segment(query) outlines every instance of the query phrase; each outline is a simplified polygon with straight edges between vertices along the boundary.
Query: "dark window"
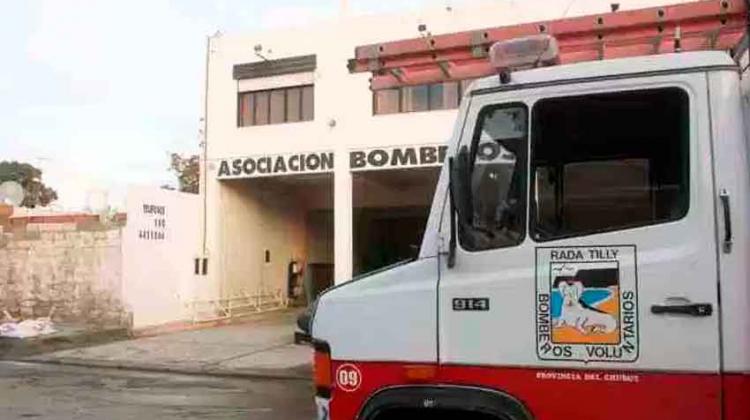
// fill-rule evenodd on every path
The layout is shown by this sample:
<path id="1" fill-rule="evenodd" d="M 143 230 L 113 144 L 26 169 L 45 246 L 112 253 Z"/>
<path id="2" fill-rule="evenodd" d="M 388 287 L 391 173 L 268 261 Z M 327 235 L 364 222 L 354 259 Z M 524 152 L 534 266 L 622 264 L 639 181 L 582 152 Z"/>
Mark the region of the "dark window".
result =
<path id="1" fill-rule="evenodd" d="M 450 109 L 457 108 L 459 103 L 458 88 L 458 82 L 445 82 L 447 83 L 442 83 L 430 85 L 429 98 L 429 110 Z"/>
<path id="2" fill-rule="evenodd" d="M 256 92 L 254 96 L 255 96 L 256 107 L 255 108 L 255 118 L 254 125 L 264 125 L 269 123 L 269 96 L 270 96 L 268 91 L 261 92 Z"/>
<path id="3" fill-rule="evenodd" d="M 274 90 L 270 92 L 270 124 L 278 124 L 286 122 L 286 117 L 285 90 L 278 89 L 280 90 Z"/>
<path id="4" fill-rule="evenodd" d="M 460 101 L 459 82 L 447 82 L 443 84 L 442 95 L 442 99 L 441 103 L 442 109 L 453 109 L 458 107 Z"/>
<path id="5" fill-rule="evenodd" d="M 287 122 L 296 122 L 301 120 L 301 88 L 291 88 L 287 90 Z"/>
<path id="6" fill-rule="evenodd" d="M 311 121 L 314 117 L 314 86 L 298 86 L 278 89 L 240 93 L 238 101 L 238 126 L 244 126 L 274 124 L 303 121 Z"/>
<path id="7" fill-rule="evenodd" d="M 239 95 L 239 125 L 249 125 L 253 124 L 254 100 L 254 96 L 250 94 L 244 95 Z"/>
<path id="8" fill-rule="evenodd" d="M 400 89 L 387 89 L 374 92 L 375 104 L 375 114 L 385 114 L 398 113 L 400 110 Z"/>
<path id="9" fill-rule="evenodd" d="M 532 229 L 535 239 L 544 240 L 647 225 L 680 219 L 687 213 L 689 202 L 689 99 L 682 89 L 670 88 L 644 91 L 612 93 L 541 100 L 535 105 L 533 115 L 532 162 Z"/>
<path id="10" fill-rule="evenodd" d="M 302 88 L 302 120 L 306 121 L 310 121 L 314 119 L 314 90 L 313 86 L 307 86 Z"/>
<path id="11" fill-rule="evenodd" d="M 378 90 L 373 93 L 374 114 L 385 114 L 414 112 L 458 108 L 464 89 L 471 80 L 456 82 L 445 82 L 430 84 Z"/>
<path id="12" fill-rule="evenodd" d="M 433 84 L 428 86 L 429 90 L 428 101 L 428 109 L 433 110 L 441 109 L 445 109 L 444 102 L 444 84 L 439 83 L 437 84 Z"/>
<path id="13" fill-rule="evenodd" d="M 422 85 L 420 86 L 411 86 L 403 88 L 401 99 L 402 99 L 402 106 L 403 112 L 427 111 L 429 108 L 429 85 Z"/>
<path id="14" fill-rule="evenodd" d="M 525 235 L 526 191 L 526 156 L 528 124 L 527 109 L 524 105 L 515 105 L 490 106 L 481 110 L 473 137 L 471 151 L 473 165 L 471 172 L 471 200 L 472 208 L 470 229 L 459 228 L 459 236 L 463 247 L 468 250 L 475 251 L 516 245 L 522 242 Z"/>

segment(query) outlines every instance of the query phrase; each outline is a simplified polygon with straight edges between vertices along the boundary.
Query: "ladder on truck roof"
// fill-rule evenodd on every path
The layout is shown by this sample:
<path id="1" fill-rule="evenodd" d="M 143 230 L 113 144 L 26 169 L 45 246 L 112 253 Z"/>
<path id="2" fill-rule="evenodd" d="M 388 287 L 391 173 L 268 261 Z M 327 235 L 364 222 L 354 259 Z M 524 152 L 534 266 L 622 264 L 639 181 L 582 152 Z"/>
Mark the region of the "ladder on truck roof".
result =
<path id="1" fill-rule="evenodd" d="M 557 39 L 560 51 L 560 63 L 568 63 L 684 51 L 709 50 L 731 50 L 739 46 L 748 27 L 748 10 L 745 0 L 708 0 L 665 6 L 537 22 L 439 35 L 426 35 L 421 37 L 355 47 L 355 58 L 348 62 L 350 73 L 372 72 L 371 89 L 376 90 L 481 77 L 497 73 L 487 58 L 490 45 L 497 41 L 547 33 Z"/>

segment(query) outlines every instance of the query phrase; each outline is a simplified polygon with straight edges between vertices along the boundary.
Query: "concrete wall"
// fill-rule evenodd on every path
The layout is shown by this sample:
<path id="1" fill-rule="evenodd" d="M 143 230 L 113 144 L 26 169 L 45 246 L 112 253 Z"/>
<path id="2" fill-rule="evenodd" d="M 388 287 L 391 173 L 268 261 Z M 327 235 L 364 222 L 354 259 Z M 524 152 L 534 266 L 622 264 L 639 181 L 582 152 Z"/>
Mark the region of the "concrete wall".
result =
<path id="1" fill-rule="evenodd" d="M 199 210 L 201 202 L 197 195 L 164 190 L 152 187 L 131 187 L 127 194 L 127 208 L 128 220 L 123 237 L 123 299 L 133 315 L 133 327 L 138 328 L 187 319 L 192 316 L 190 303 L 196 300 L 215 299 L 218 294 L 216 287 L 208 282 L 205 276 L 195 274 L 194 260 L 202 256 L 199 252 L 200 232 Z"/>
<path id="2" fill-rule="evenodd" d="M 60 322 L 68 322 L 99 327 L 124 326 L 130 323 L 130 315 L 123 305 L 121 275 L 122 269 L 121 246 L 122 232 L 120 227 L 99 225 L 81 227 L 73 223 L 58 224 L 29 224 L 23 229 L 0 235 L 0 310 L 7 310 L 14 316 L 24 318 L 47 316 L 54 306 L 53 320 Z"/>
<path id="3" fill-rule="evenodd" d="M 11 219 L 3 233 L 0 225 L 0 309 L 22 318 L 46 316 L 54 306 L 54 320 L 97 326 L 129 326 L 137 329 L 192 318 L 193 312 L 192 301 L 216 299 L 219 295 L 218 288 L 201 273 L 195 274 L 195 261 L 201 257 L 199 208 L 202 202 L 197 194 L 187 194 L 150 187 L 129 188 L 127 199 L 127 222 L 99 223 L 96 215 L 57 215 Z M 50 223 L 58 219 L 73 220 L 65 223 Z M 34 224 L 35 219 L 45 220 Z"/>

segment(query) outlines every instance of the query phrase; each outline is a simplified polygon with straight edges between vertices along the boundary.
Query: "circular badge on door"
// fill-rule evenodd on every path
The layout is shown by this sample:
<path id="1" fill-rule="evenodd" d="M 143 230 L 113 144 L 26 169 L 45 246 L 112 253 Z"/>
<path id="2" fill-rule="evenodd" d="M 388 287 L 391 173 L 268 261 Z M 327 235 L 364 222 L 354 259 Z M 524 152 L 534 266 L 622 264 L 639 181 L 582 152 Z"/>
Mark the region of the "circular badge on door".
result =
<path id="1" fill-rule="evenodd" d="M 342 364 L 336 371 L 336 379 L 337 387 L 343 391 L 348 392 L 353 392 L 360 388 L 362 380 L 362 375 L 360 370 L 353 364 Z"/>

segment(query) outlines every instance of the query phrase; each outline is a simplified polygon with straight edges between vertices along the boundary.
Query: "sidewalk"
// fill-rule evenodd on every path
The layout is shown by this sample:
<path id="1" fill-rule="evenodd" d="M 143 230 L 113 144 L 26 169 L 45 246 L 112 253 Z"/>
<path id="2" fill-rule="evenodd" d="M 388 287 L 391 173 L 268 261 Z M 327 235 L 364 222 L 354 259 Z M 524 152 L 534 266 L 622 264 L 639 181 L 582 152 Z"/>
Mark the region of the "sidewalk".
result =
<path id="1" fill-rule="evenodd" d="M 131 335 L 126 327 L 116 327 L 93 330 L 89 327 L 76 324 L 54 324 L 54 328 L 58 331 L 52 334 L 21 339 L 15 338 L 0 337 L 0 360 L 18 360 L 33 355 L 108 343 L 115 341 L 128 339 Z"/>
<path id="2" fill-rule="evenodd" d="M 60 351 L 23 358 L 23 361 L 93 367 L 117 368 L 191 374 L 205 374 L 225 376 L 275 378 L 286 379 L 311 379 L 311 365 L 312 353 L 310 347 L 293 344 L 294 325 L 299 310 L 287 310 L 254 315 L 247 318 L 247 322 L 212 328 L 180 332 L 111 343 L 97 346 Z"/>

